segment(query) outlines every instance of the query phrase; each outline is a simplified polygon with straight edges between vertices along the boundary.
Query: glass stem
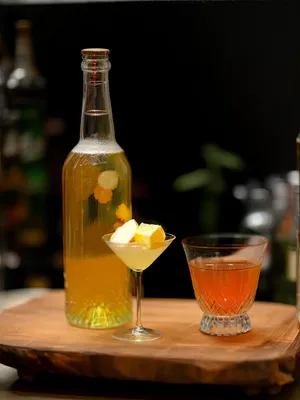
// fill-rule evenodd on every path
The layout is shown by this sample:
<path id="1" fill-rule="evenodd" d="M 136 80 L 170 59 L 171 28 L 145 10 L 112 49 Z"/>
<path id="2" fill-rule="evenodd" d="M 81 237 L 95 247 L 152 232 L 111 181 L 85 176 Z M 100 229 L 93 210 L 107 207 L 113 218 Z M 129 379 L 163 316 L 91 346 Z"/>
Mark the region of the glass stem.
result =
<path id="1" fill-rule="evenodd" d="M 141 300 L 142 282 L 142 271 L 135 271 L 136 281 L 136 288 L 137 300 L 136 319 L 136 328 L 141 329 L 143 328 L 141 321 Z"/>

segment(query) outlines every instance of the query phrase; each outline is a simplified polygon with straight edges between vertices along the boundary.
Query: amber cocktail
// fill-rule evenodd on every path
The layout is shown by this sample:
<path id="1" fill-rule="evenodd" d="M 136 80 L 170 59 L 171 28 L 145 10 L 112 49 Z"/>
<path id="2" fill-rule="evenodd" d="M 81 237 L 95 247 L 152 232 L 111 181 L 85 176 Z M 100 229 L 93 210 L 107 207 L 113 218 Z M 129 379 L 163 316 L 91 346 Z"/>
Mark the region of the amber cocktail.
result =
<path id="1" fill-rule="evenodd" d="M 203 333 L 222 336 L 248 332 L 252 329 L 250 319 L 247 313 L 254 301 L 258 284 L 262 262 L 268 240 L 262 236 L 244 235 L 216 234 L 191 237 L 184 239 L 182 243 L 188 263 L 195 295 L 200 308 L 204 313 L 200 325 L 200 329 Z"/>

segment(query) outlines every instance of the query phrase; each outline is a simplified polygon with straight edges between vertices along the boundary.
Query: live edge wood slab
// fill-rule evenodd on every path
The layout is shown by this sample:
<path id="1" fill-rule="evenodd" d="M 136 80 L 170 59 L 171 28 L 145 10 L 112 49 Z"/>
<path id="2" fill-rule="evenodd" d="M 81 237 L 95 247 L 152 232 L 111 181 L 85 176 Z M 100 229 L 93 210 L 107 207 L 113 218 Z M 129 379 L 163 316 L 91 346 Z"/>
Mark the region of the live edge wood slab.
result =
<path id="1" fill-rule="evenodd" d="M 193 384 L 198 383 L 239 385 L 249 387 L 279 387 L 293 381 L 300 348 L 300 337 L 295 315 L 295 308 L 287 305 L 266 303 L 256 303 L 250 312 L 254 330 L 249 333 L 233 337 L 210 337 L 199 332 L 199 324 L 201 313 L 195 300 L 155 299 L 146 299 L 141 303 L 144 326 L 160 330 L 164 334 L 163 338 L 152 342 L 135 344 L 122 342 L 112 339 L 112 334 L 117 329 L 105 330 L 94 330 L 80 329 L 69 326 L 64 315 L 64 291 L 54 291 L 22 305 L 6 310 L 0 314 L 0 363 L 16 368 L 23 377 L 44 373 L 53 373 L 80 376 L 165 382 L 170 383 Z"/>

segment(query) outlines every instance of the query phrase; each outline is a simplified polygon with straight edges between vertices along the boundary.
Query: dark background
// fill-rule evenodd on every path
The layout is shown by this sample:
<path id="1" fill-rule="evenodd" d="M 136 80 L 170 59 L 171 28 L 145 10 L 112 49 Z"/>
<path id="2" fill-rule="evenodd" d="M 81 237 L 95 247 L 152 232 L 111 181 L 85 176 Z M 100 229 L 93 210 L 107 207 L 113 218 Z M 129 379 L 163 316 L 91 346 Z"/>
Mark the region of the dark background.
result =
<path id="1" fill-rule="evenodd" d="M 124 149 L 132 166 L 134 179 L 134 211 L 140 220 L 157 221 L 177 236 L 177 240 L 145 274 L 145 296 L 183 297 L 193 296 L 188 270 L 180 242 L 183 237 L 200 231 L 197 221 L 197 214 L 201 204 L 201 197 L 195 191 L 180 195 L 173 190 L 172 184 L 176 176 L 202 166 L 200 147 L 208 141 L 241 155 L 246 167 L 242 172 L 226 173 L 227 188 L 222 197 L 219 230 L 237 231 L 243 210 L 241 206 L 232 196 L 232 187 L 252 177 L 263 179 L 271 173 L 283 173 L 296 168 L 295 140 L 300 128 L 300 7 L 297 1 L 274 1 L 142 2 L 138 2 L 1 6 L 0 19 L 5 41 L 10 54 L 14 53 L 14 21 L 28 17 L 32 22 L 32 34 L 35 56 L 39 69 L 48 81 L 48 117 L 62 117 L 66 124 L 65 134 L 55 142 L 57 150 L 50 160 L 59 180 L 63 159 L 78 141 L 82 88 L 82 78 L 80 50 L 85 47 L 108 47 L 111 51 L 110 89 L 117 140 Z M 61 194 L 54 189 L 49 195 L 49 220 L 59 221 L 61 210 Z M 60 241 L 53 238 L 52 247 L 61 247 Z"/>

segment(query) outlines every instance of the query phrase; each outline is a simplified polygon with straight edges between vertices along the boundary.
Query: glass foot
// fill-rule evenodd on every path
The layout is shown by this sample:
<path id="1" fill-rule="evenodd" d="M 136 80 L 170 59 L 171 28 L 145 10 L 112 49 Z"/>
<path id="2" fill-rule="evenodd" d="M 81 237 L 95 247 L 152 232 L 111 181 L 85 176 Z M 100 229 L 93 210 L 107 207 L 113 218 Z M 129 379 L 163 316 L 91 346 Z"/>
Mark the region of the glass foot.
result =
<path id="1" fill-rule="evenodd" d="M 138 328 L 136 327 L 134 328 L 116 332 L 113 336 L 113 338 L 118 340 L 132 342 L 139 342 L 152 341 L 158 339 L 162 336 L 160 332 L 151 329 L 143 328 Z"/>
<path id="2" fill-rule="evenodd" d="M 228 317 L 224 316 L 216 316 L 204 314 L 201 320 L 200 325 L 200 331 L 206 334 L 218 336 L 230 336 L 245 333 L 251 331 L 252 327 L 250 319 L 247 314 L 242 314 Z"/>

